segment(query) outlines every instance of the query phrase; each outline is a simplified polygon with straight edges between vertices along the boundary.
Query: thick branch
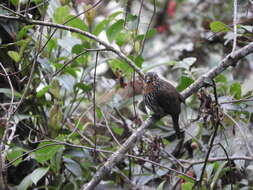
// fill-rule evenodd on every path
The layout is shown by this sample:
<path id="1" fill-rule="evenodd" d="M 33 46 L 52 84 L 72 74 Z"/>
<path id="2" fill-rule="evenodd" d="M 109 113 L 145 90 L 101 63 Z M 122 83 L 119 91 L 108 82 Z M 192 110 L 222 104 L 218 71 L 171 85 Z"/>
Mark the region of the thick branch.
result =
<path id="1" fill-rule="evenodd" d="M 207 73 L 198 78 L 195 82 L 182 92 L 182 95 L 185 99 L 192 95 L 193 93 L 197 92 L 200 88 L 204 86 L 206 80 L 212 79 L 214 78 L 225 70 L 230 66 L 237 62 L 238 61 L 242 58 L 253 52 L 253 42 L 250 43 L 237 51 L 234 51 L 233 55 L 232 53 L 228 55 L 222 60 L 220 64 L 215 67 L 214 67 Z"/>
<path id="2" fill-rule="evenodd" d="M 109 173 L 110 173 L 111 169 L 124 158 L 125 155 L 124 154 L 132 147 L 139 137 L 141 137 L 145 132 L 147 128 L 153 124 L 156 120 L 152 117 L 151 117 L 143 123 L 142 126 L 137 129 L 136 132 L 131 135 L 125 142 L 122 146 L 120 146 L 116 152 L 110 156 L 110 157 L 103 166 L 99 168 L 99 169 L 93 177 L 90 182 L 83 187 L 83 190 L 90 190 L 94 189 L 97 184 Z"/>
<path id="3" fill-rule="evenodd" d="M 57 28 L 81 34 L 89 38 L 98 42 L 102 45 L 116 54 L 122 59 L 130 66 L 143 78 L 144 78 L 144 73 L 136 66 L 134 62 L 125 55 L 122 52 L 106 42 L 100 39 L 96 36 L 88 32 L 70 26 L 66 26 L 61 24 L 58 24 L 50 22 L 35 20 L 27 19 L 19 18 L 21 17 L 9 16 L 0 14 L 0 18 L 8 20 L 14 20 L 25 23 L 29 24 L 38 25 L 42 25 Z"/>

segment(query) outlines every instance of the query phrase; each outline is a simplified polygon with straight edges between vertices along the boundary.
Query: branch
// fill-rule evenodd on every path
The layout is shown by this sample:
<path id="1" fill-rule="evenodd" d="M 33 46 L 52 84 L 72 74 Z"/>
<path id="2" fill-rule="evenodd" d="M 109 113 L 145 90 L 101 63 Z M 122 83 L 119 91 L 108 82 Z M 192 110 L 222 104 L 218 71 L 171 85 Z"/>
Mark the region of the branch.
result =
<path id="1" fill-rule="evenodd" d="M 90 190 L 94 189 L 99 182 L 109 173 L 110 173 L 111 169 L 124 158 L 125 155 L 124 154 L 132 147 L 139 137 L 141 137 L 145 132 L 147 128 L 153 124 L 156 120 L 152 117 L 151 117 L 145 121 L 142 125 L 142 126 L 137 129 L 135 133 L 134 133 L 126 140 L 122 146 L 120 146 L 116 152 L 110 156 L 110 157 L 102 167 L 100 167 L 96 173 L 87 185 L 84 185 L 82 189 L 85 190 Z"/>
<path id="2" fill-rule="evenodd" d="M 240 49 L 239 49 L 233 53 L 231 53 L 224 58 L 221 62 L 220 64 L 215 67 L 214 67 L 207 73 L 198 78 L 196 81 L 181 93 L 182 95 L 185 99 L 192 95 L 193 93 L 197 92 L 200 88 L 204 86 L 206 80 L 215 78 L 215 77 L 221 73 L 234 63 L 238 61 L 242 58 L 253 52 L 253 42 L 252 42 L 247 45 Z"/>
<path id="3" fill-rule="evenodd" d="M 150 118 L 145 122 L 144 122 L 142 126 L 126 140 L 126 141 L 106 162 L 96 173 L 89 183 L 85 186 L 84 185 L 83 190 L 92 190 L 111 170 L 117 163 L 121 161 L 124 156 L 124 155 L 133 145 L 136 142 L 137 138 L 141 137 L 145 132 L 145 129 L 152 125 L 156 120 L 152 118 Z M 253 42 L 246 46 L 236 51 L 232 54 L 230 54 L 223 59 L 219 65 L 210 70 L 207 74 L 203 75 L 185 90 L 181 93 L 185 99 L 191 95 L 196 92 L 205 84 L 205 80 L 208 79 L 212 79 L 221 73 L 231 65 L 252 52 L 253 52 Z"/>
<path id="4" fill-rule="evenodd" d="M 61 29 L 66 30 L 72 32 L 81 34 L 91 39 L 96 41 L 119 56 L 122 59 L 131 67 L 143 78 L 144 78 L 144 73 L 136 66 L 134 62 L 125 55 L 119 50 L 118 50 L 111 45 L 104 41 L 100 39 L 96 36 L 90 33 L 79 29 L 74 27 L 62 25 L 63 24 L 58 24 L 50 22 L 36 20 L 28 19 L 23 19 L 19 17 L 3 15 L 4 14 L 0 14 L 0 18 L 8 20 L 14 20 L 25 23 L 30 24 L 36 25 L 40 25 L 52 27 Z"/>

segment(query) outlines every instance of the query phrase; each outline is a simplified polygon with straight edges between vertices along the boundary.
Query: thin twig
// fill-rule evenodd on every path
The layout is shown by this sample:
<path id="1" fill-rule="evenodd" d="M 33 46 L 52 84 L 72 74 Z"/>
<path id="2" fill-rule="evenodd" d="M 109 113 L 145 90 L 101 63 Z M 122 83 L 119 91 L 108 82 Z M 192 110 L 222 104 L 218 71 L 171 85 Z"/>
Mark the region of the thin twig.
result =
<path id="1" fill-rule="evenodd" d="M 234 53 L 235 49 L 236 51 L 237 41 L 237 0 L 234 0 L 233 7 L 233 33 L 234 31 L 233 38 L 233 44 L 232 53 Z"/>
<path id="2" fill-rule="evenodd" d="M 97 134 L 96 119 L 96 77 L 98 57 L 99 53 L 98 53 L 99 51 L 96 52 L 95 63 L 94 73 L 93 80 L 93 120 L 95 135 L 94 133 L 95 148 L 94 152 L 96 152 L 97 144 Z"/>
<path id="3" fill-rule="evenodd" d="M 205 170 L 208 162 L 209 156 L 213 147 L 214 141 L 218 130 L 220 125 L 219 112 L 219 107 L 218 109 L 219 104 L 218 99 L 216 88 L 216 85 L 213 79 L 212 80 L 213 85 L 212 86 L 214 90 L 215 104 L 215 108 L 213 109 L 212 118 L 212 122 L 214 126 L 214 131 L 210 141 L 209 148 L 206 154 L 205 159 L 204 165 L 203 165 L 200 177 L 198 181 L 197 182 L 194 186 L 196 185 L 201 186 L 202 181 L 204 176 Z"/>
<path id="4" fill-rule="evenodd" d="M 120 142 L 118 140 L 115 136 L 113 132 L 108 124 L 107 118 L 106 117 L 103 111 L 102 110 L 102 114 L 105 121 L 105 125 L 107 129 L 111 135 L 114 141 L 120 146 L 121 146 Z"/>
<path id="5" fill-rule="evenodd" d="M 247 134 L 246 136 L 245 134 L 242 129 L 242 128 L 233 117 L 230 116 L 227 112 L 223 111 L 223 114 L 229 118 L 227 119 L 230 119 L 235 125 L 239 130 L 239 132 L 240 132 L 242 136 L 244 141 L 245 141 L 246 146 L 251 157 L 252 155 L 253 157 L 253 153 L 248 142 Z"/>
<path id="6" fill-rule="evenodd" d="M 147 30 L 144 36 L 144 38 L 141 45 L 141 49 L 139 55 L 143 55 L 142 54 L 144 50 L 145 43 L 146 41 L 147 35 L 151 26 L 153 20 L 156 13 L 156 0 L 154 0 L 153 3 L 154 5 L 152 6 L 154 6 L 152 15 L 150 20 L 148 26 Z"/>
<path id="7" fill-rule="evenodd" d="M 0 66 L 6 75 L 7 79 L 11 89 L 11 102 L 9 103 L 9 107 L 7 117 L 6 116 L 7 121 L 9 121 L 13 111 L 14 110 L 13 106 L 14 102 L 13 104 L 14 100 L 14 90 L 10 77 L 9 77 L 7 72 L 1 62 L 0 61 Z"/>

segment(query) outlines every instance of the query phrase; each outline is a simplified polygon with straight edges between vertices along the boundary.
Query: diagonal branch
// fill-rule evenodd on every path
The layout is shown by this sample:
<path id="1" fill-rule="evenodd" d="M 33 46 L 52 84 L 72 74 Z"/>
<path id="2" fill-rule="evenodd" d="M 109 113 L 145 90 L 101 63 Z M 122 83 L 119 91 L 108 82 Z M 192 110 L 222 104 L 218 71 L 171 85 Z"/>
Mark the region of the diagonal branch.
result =
<path id="1" fill-rule="evenodd" d="M 117 151 L 112 155 L 110 157 L 105 163 L 102 167 L 101 166 L 88 184 L 84 185 L 82 190 L 92 190 L 112 169 L 116 164 L 120 162 L 128 150 L 133 146 L 137 139 L 141 137 L 145 132 L 147 128 L 156 122 L 156 120 L 152 118 L 150 118 L 145 122 L 144 122 L 142 126 L 135 131 L 126 141 L 123 145 L 119 147 Z M 232 54 L 230 54 L 223 59 L 220 64 L 212 69 L 207 73 L 203 75 L 185 90 L 181 93 L 185 99 L 190 96 L 203 86 L 204 86 L 206 78 L 207 79 L 212 79 L 221 73 L 225 70 L 231 65 L 247 55 L 253 52 L 253 42 L 246 46 L 236 51 Z"/>
<path id="2" fill-rule="evenodd" d="M 114 47 L 113 46 L 94 35 L 90 33 L 74 27 L 62 25 L 63 24 L 58 24 L 50 22 L 36 20 L 28 19 L 24 19 L 19 17 L 3 15 L 4 14 L 0 14 L 0 18 L 8 20 L 14 20 L 25 23 L 30 24 L 36 25 L 40 25 L 57 28 L 65 30 L 72 32 L 81 34 L 91 39 L 96 41 L 102 45 L 106 48 L 110 50 L 116 54 L 123 60 L 131 67 L 143 78 L 144 78 L 144 74 L 141 70 L 141 69 L 136 66 L 135 63 L 119 50 Z"/>

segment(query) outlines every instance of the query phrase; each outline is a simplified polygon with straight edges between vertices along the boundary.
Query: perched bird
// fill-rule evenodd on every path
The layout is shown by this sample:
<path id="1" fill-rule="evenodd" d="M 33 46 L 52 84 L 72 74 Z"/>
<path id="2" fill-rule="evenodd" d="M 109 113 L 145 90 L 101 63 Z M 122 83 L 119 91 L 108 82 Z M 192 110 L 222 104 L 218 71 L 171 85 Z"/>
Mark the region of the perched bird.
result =
<path id="1" fill-rule="evenodd" d="M 178 138 L 181 138 L 183 134 L 180 130 L 179 123 L 179 116 L 181 109 L 180 105 L 182 101 L 183 102 L 184 102 L 184 98 L 182 96 L 175 88 L 175 87 L 168 82 L 160 78 L 156 73 L 152 72 L 148 72 L 145 76 L 144 83 L 144 89 L 143 93 L 144 103 L 147 108 L 153 112 L 152 116 L 156 118 L 156 119 L 160 119 L 165 116 L 167 115 L 171 115 L 173 122 L 173 126 L 175 131 Z"/>

